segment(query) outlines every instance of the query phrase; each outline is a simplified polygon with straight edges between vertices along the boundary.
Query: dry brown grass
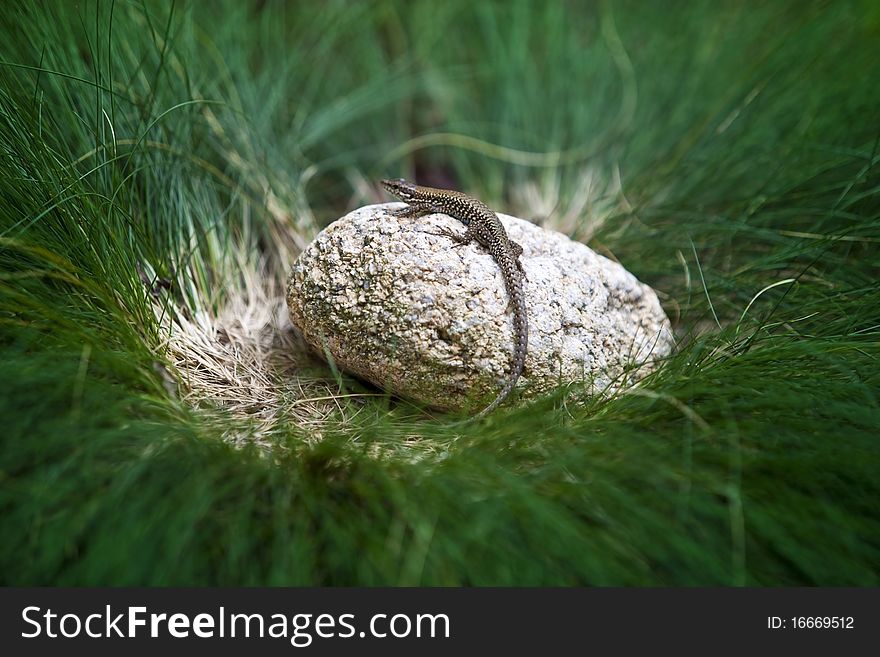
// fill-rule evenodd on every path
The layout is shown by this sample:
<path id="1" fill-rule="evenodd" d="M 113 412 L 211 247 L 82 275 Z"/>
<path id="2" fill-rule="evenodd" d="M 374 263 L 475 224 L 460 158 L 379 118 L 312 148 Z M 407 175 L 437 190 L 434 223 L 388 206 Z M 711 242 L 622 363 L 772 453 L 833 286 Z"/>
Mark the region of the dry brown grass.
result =
<path id="1" fill-rule="evenodd" d="M 331 372 L 307 350 L 288 318 L 282 277 L 263 261 L 255 266 L 246 263 L 238 271 L 238 284 L 228 290 L 215 310 L 205 306 L 192 310 L 170 300 L 156 309 L 167 338 L 162 346 L 179 382 L 179 393 L 185 402 L 202 411 L 221 409 L 227 417 L 223 438 L 234 443 L 255 442 L 265 447 L 276 444 L 272 437 L 284 422 L 286 434 L 291 422 L 298 427 L 305 440 L 318 441 L 331 417 L 337 421 L 344 410 L 338 399 L 345 396 Z"/>

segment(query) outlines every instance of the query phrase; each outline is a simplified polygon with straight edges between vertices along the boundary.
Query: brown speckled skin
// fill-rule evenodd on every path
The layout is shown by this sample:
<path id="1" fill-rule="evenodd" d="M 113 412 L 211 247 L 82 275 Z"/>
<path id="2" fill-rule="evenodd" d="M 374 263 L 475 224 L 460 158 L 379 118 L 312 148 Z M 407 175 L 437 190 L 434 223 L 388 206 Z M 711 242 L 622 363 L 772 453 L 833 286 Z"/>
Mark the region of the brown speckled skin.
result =
<path id="1" fill-rule="evenodd" d="M 413 218 L 427 214 L 438 213 L 446 214 L 461 221 L 468 229 L 462 235 L 449 231 L 442 233 L 459 244 L 466 244 L 474 240 L 485 247 L 494 258 L 501 269 L 514 314 L 515 341 L 513 363 L 507 382 L 494 401 L 475 417 L 482 417 L 496 409 L 512 391 L 524 368 L 528 346 L 528 320 L 526 310 L 524 288 L 524 273 L 519 259 L 522 253 L 522 247 L 509 239 L 503 226 L 494 211 L 477 199 L 458 191 L 419 186 L 402 179 L 387 179 L 380 182 L 386 190 L 408 204 L 404 209 L 392 211 L 395 216 Z"/>

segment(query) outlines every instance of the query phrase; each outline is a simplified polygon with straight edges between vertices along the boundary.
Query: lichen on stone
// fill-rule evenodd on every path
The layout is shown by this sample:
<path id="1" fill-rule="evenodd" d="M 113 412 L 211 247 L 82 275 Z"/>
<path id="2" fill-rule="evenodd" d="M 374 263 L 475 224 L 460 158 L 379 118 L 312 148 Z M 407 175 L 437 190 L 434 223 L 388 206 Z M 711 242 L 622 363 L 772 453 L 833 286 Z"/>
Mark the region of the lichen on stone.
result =
<path id="1" fill-rule="evenodd" d="M 439 409 L 471 409 L 475 399 L 491 399 L 509 371 L 513 347 L 513 322 L 501 272 L 491 255 L 476 242 L 456 249 L 451 239 L 436 234 L 446 229 L 464 233 L 465 227 L 455 218 L 437 213 L 413 220 L 391 216 L 386 210 L 401 204 L 363 206 L 331 224 L 303 251 L 295 263 L 288 282 L 287 301 L 292 322 L 317 353 L 330 354 L 336 366 L 393 393 Z M 611 390 L 633 383 L 673 348 L 670 325 L 654 291 L 616 263 L 559 234 L 514 217 L 498 214 L 511 239 L 522 245 L 529 332 L 529 354 L 518 388 L 532 395 L 566 383 L 582 382 L 595 392 Z"/>

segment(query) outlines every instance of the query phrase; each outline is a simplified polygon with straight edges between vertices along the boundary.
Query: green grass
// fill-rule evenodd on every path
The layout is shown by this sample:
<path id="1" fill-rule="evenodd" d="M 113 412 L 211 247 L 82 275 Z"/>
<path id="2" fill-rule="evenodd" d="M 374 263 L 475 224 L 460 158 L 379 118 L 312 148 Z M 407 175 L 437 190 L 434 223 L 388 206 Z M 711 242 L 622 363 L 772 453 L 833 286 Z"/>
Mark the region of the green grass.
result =
<path id="1" fill-rule="evenodd" d="M 875 54 L 880 15 L 873 3 L 586 3 L 146 3 L 99 2 L 9 5 L 0 16 L 0 413 L 0 570 L 3 584 L 638 585 L 877 585 L 880 559 L 880 170 L 880 63 Z M 296 361 L 286 374 L 270 429 L 263 430 L 257 407 L 217 404 L 195 392 L 168 340 L 192 318 L 218 316 L 256 283 L 281 287 L 290 261 L 320 228 L 349 209 L 379 199 L 373 180 L 401 174 L 470 191 L 502 211 L 533 218 L 611 254 L 660 293 L 679 340 L 679 350 L 634 392 L 577 405 L 566 388 L 523 406 L 508 406 L 470 429 L 377 392 L 317 362 Z"/>

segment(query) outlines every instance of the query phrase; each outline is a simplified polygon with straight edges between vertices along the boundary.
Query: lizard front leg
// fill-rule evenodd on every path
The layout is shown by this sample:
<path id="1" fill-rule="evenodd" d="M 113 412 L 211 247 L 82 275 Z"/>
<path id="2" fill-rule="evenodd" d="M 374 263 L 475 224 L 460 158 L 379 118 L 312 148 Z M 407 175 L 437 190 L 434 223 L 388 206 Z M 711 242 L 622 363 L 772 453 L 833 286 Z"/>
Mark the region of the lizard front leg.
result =
<path id="1" fill-rule="evenodd" d="M 401 218 L 409 218 L 414 219 L 432 213 L 433 211 L 418 205 L 407 205 L 402 208 L 391 209 L 385 211 L 390 215 Z"/>

